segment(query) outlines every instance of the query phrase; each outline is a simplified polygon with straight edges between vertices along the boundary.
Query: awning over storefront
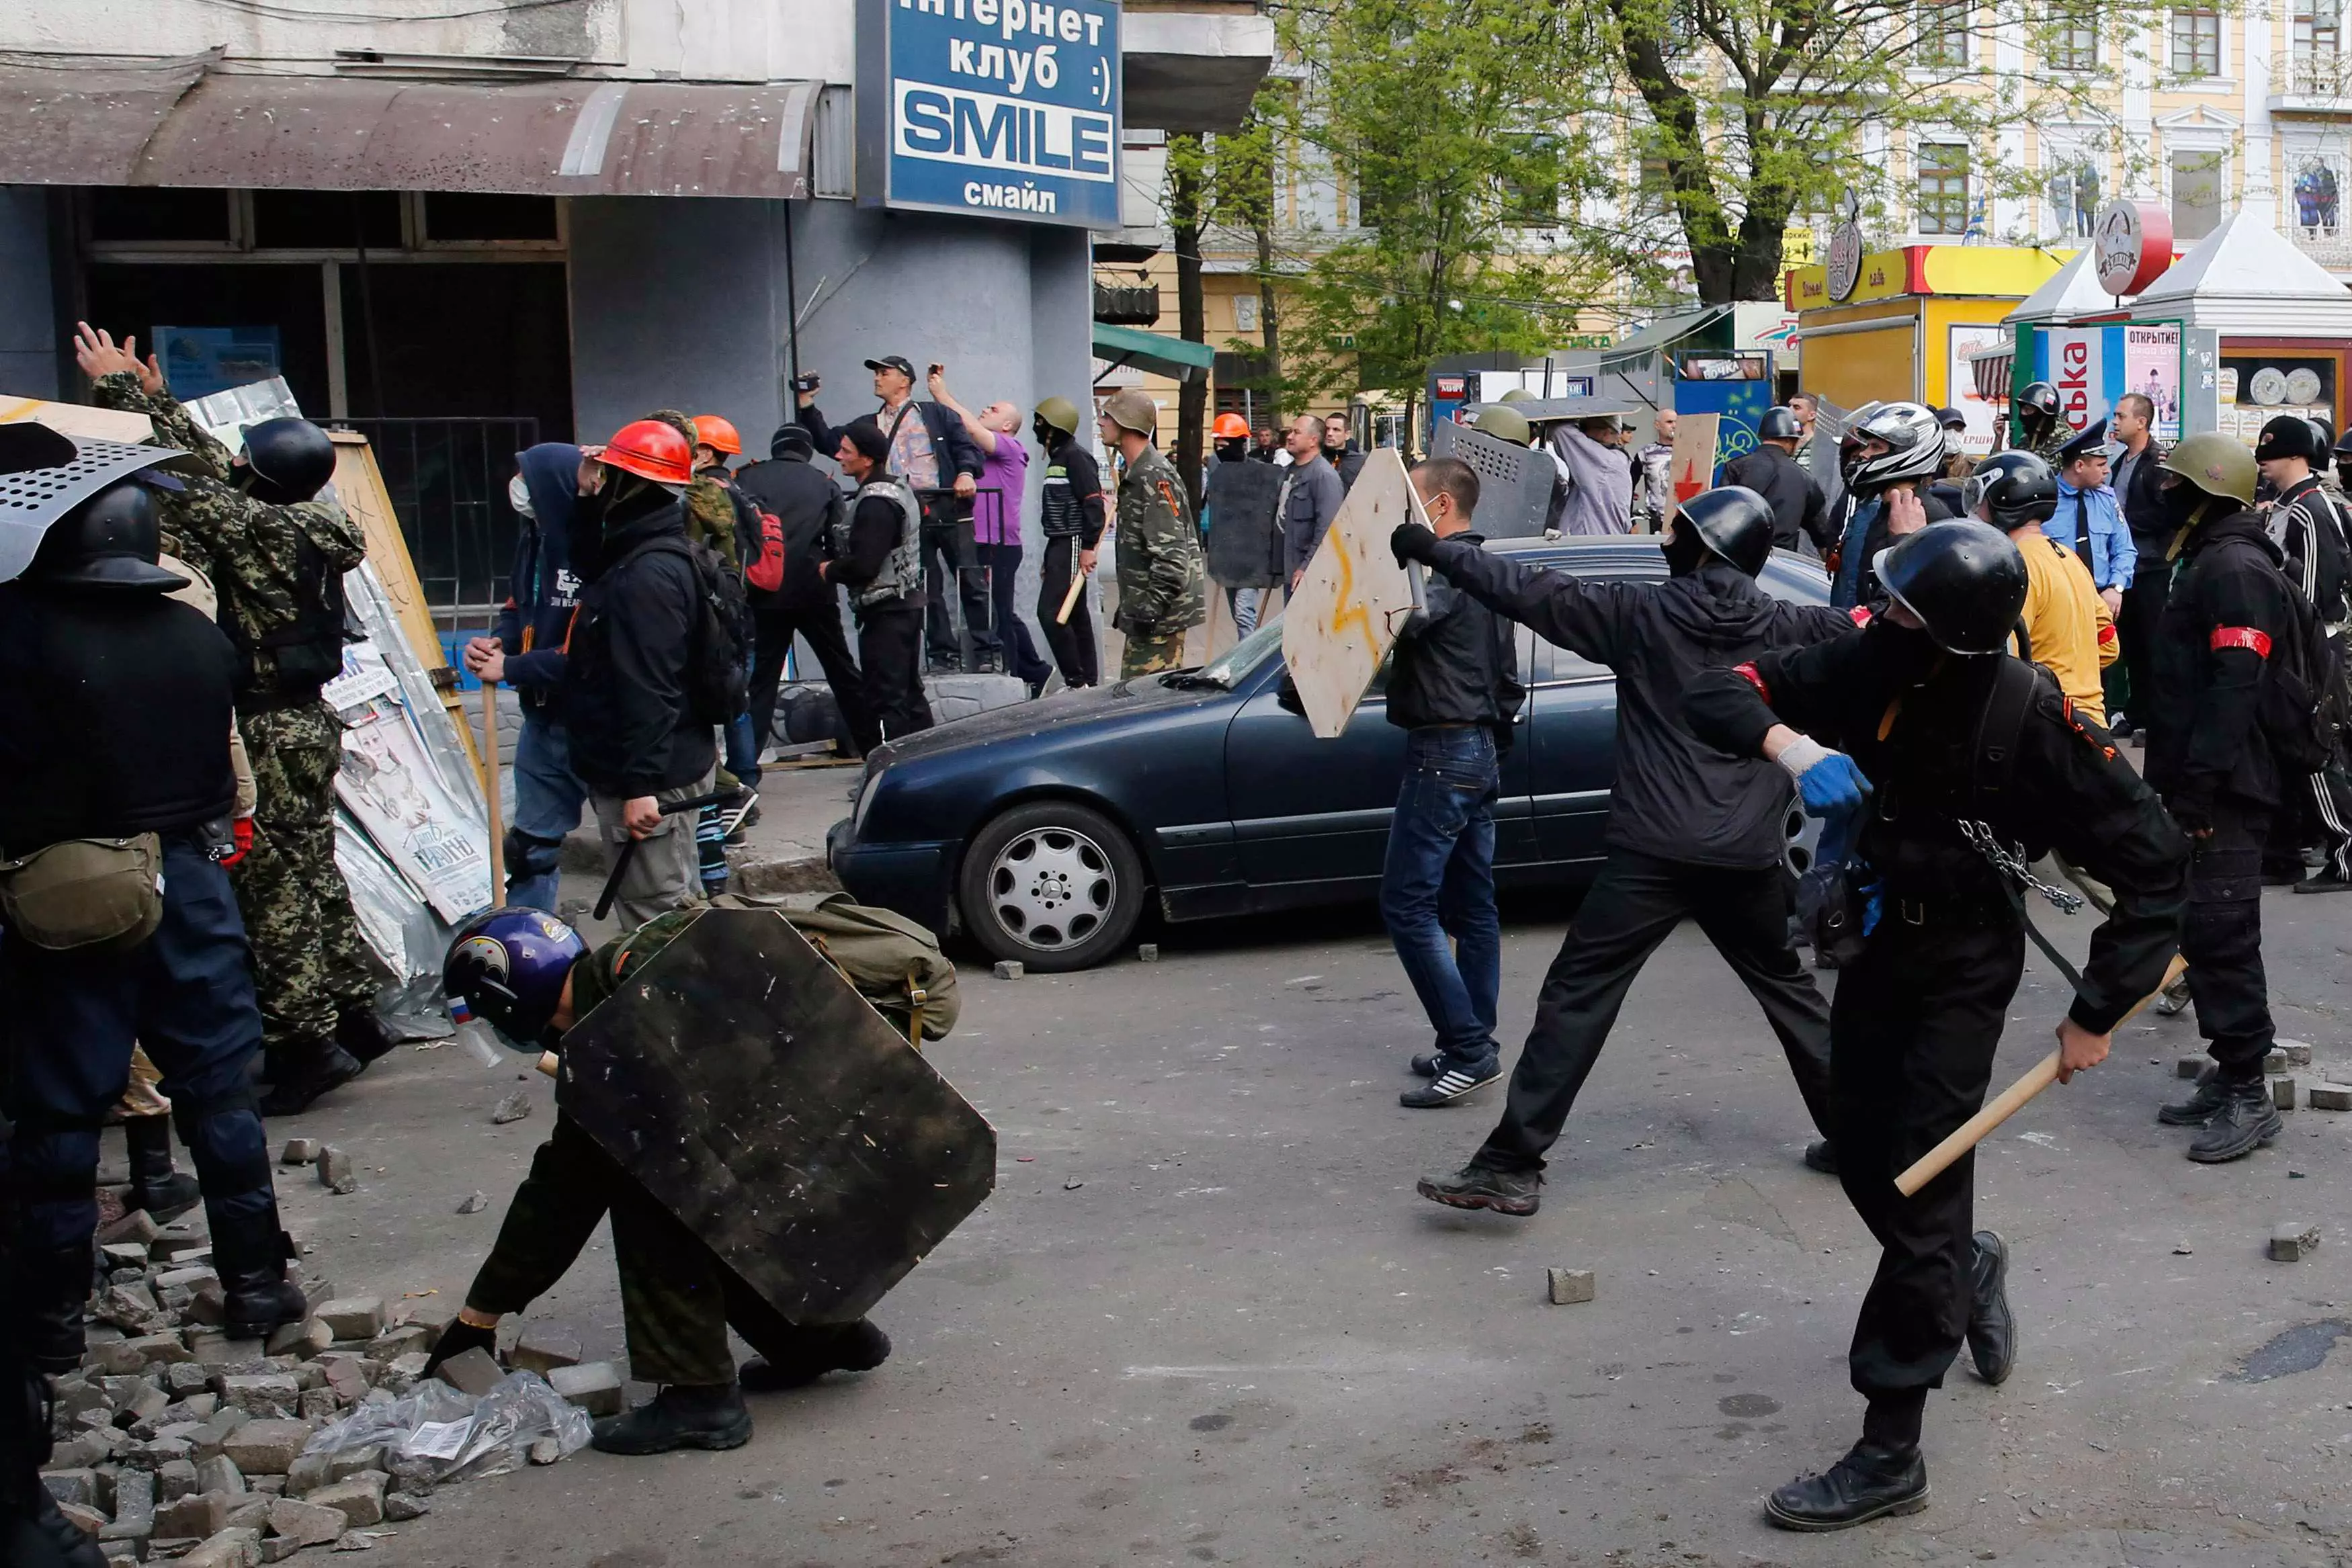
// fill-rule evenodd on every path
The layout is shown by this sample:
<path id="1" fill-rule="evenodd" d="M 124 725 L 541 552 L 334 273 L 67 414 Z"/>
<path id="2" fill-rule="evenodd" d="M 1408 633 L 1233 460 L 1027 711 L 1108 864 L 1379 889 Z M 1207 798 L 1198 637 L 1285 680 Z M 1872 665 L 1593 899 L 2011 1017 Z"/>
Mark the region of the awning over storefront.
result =
<path id="1" fill-rule="evenodd" d="M 1182 382 L 1202 379 L 1214 364 L 1215 351 L 1211 346 L 1144 330 L 1097 322 L 1093 327 L 1093 352 L 1098 363 L 1097 378 L 1099 382 L 1103 367 L 1113 369 L 1132 365 Z"/>
<path id="2" fill-rule="evenodd" d="M 483 83 L 222 74 L 207 57 L 137 65 L 26 64 L 21 55 L 0 68 L 0 183 L 20 183 L 798 198 L 805 195 L 817 83 L 723 84 L 583 79 Z"/>
<path id="3" fill-rule="evenodd" d="M 1603 371 L 1621 371 L 1637 366 L 1732 313 L 1729 305 L 1713 305 L 1693 311 L 1662 318 L 1631 334 L 1601 355 L 1600 365 Z"/>

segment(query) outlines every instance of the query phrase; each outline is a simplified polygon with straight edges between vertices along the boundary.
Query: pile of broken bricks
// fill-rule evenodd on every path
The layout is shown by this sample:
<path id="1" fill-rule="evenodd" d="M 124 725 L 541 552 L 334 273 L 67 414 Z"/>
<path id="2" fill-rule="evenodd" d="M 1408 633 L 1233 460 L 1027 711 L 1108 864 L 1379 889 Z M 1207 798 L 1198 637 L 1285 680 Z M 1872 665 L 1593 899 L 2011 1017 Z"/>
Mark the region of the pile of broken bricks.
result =
<path id="1" fill-rule="evenodd" d="M 89 1305 L 88 1349 L 81 1369 L 53 1380 L 55 1448 L 42 1479 L 68 1519 L 96 1537 L 110 1561 L 177 1561 L 190 1568 L 253 1568 L 319 1545 L 349 1552 L 374 1547 L 383 1527 L 426 1513 L 433 1481 L 422 1465 L 378 1446 L 331 1454 L 305 1452 L 315 1432 L 361 1405 L 393 1400 L 421 1378 L 431 1345 L 456 1309 L 420 1300 L 388 1309 L 380 1298 L 338 1296 L 330 1282 L 303 1269 L 297 1275 L 311 1311 L 263 1341 L 229 1339 L 221 1331 L 224 1300 L 200 1210 L 166 1226 L 136 1210 L 103 1225 L 97 1235 L 104 1277 Z M 623 1408 L 623 1380 L 610 1364 L 582 1365 L 576 1340 L 528 1329 L 513 1336 L 507 1355 L 513 1369 L 539 1372 L 563 1398 L 595 1416 Z M 476 1348 L 446 1362 L 436 1375 L 478 1398 L 506 1375 L 490 1353 Z M 554 1463 L 559 1447 L 551 1437 L 531 1447 L 532 1463 Z M 291 1164 L 320 1154 L 299 1139 L 286 1150 Z"/>

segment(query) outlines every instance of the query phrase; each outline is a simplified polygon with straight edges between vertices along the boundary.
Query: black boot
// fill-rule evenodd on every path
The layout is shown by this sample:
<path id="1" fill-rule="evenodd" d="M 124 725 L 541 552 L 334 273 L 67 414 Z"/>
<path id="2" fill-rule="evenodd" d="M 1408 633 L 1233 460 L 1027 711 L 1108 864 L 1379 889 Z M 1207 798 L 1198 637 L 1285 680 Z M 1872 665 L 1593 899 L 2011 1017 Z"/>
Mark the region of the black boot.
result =
<path id="1" fill-rule="evenodd" d="M 1773 1491 L 1765 1503 L 1768 1519 L 1781 1529 L 1820 1533 L 1846 1529 L 1883 1516 L 1917 1512 L 1926 1508 L 1929 1489 L 1923 1460 L 1916 1445 L 1906 1448 L 1892 1447 L 1866 1438 L 1824 1473 L 1801 1478 Z"/>
<path id="2" fill-rule="evenodd" d="M 1467 1209 L 1484 1209 L 1516 1217 L 1534 1216 L 1539 1207 L 1542 1175 L 1538 1171 L 1503 1171 L 1473 1163 L 1452 1174 L 1422 1177 L 1416 1186 L 1419 1196 L 1444 1206 Z"/>
<path id="3" fill-rule="evenodd" d="M 741 1447 L 751 1436 L 752 1423 L 738 1384 L 715 1385 L 663 1385 L 654 1399 L 620 1416 L 604 1418 L 594 1423 L 591 1442 L 599 1451 L 625 1455 L 653 1455 L 688 1447 L 719 1451 Z"/>
<path id="4" fill-rule="evenodd" d="M 291 1241 L 281 1229 L 274 1201 L 258 1213 L 228 1217 L 208 1211 L 215 1267 L 224 1293 L 223 1333 L 231 1339 L 266 1338 L 278 1328 L 304 1319 L 309 1308 L 303 1293 L 286 1275 L 285 1263 L 295 1255 Z"/>
<path id="5" fill-rule="evenodd" d="M 1809 1143 L 1802 1155 L 1802 1162 L 1806 1167 L 1818 1173 L 1833 1176 L 1839 1173 L 1835 1148 L 1832 1139 L 1823 1138 Z"/>
<path id="6" fill-rule="evenodd" d="M 66 1519 L 40 1479 L 39 1467 L 52 1456 L 51 1406 L 44 1379 L 12 1354 L 0 1365 L 0 1561 L 15 1568 L 106 1568 L 97 1541 Z"/>
<path id="7" fill-rule="evenodd" d="M 431 1377 L 444 1362 L 469 1349 L 479 1348 L 495 1356 L 498 1333 L 495 1327 L 481 1327 L 470 1324 L 459 1318 L 451 1320 L 436 1341 L 421 1376 Z"/>
<path id="8" fill-rule="evenodd" d="M 85 1354 L 85 1311 L 93 1285 L 94 1251 L 88 1240 L 60 1249 L 39 1251 L 15 1249 L 7 1260 L 20 1272 L 20 1282 L 15 1293 L 19 1315 L 19 1338 L 26 1358 L 40 1372 L 58 1376 L 79 1368 Z"/>
<path id="9" fill-rule="evenodd" d="M 2188 1150 L 2188 1158 L 2198 1163 L 2221 1163 L 2240 1158 L 2275 1140 L 2284 1130 L 2284 1122 L 2273 1102 L 2268 1081 L 2259 1076 L 2247 1080 L 2216 1080 L 2214 1087 L 2221 1092 L 2221 1103 Z"/>
<path id="10" fill-rule="evenodd" d="M 2164 1125 L 2180 1127 L 2202 1127 L 2222 1107 L 2226 1095 L 2218 1080 L 2210 1071 L 2200 1077 L 2188 1099 L 2159 1107 L 2158 1121 Z"/>
<path id="11" fill-rule="evenodd" d="M 131 1181 L 125 1208 L 144 1210 L 159 1224 L 167 1223 L 195 1206 L 202 1195 L 196 1179 L 175 1171 L 172 1154 L 170 1119 L 165 1114 L 128 1117 L 123 1123 Z"/>
<path id="12" fill-rule="evenodd" d="M 391 1051 L 401 1040 L 369 1003 L 343 1009 L 339 1015 L 335 1033 L 335 1044 L 363 1068 Z"/>
<path id="13" fill-rule="evenodd" d="M 1979 1373 L 1985 1382 L 1997 1386 L 2006 1381 L 2013 1369 L 2016 1338 L 2014 1317 L 2004 1291 L 2009 1255 L 2005 1243 L 1995 1231 L 1980 1230 L 1973 1236 L 1971 1310 L 1965 1336 Z"/>
<path id="14" fill-rule="evenodd" d="M 754 1345 L 761 1353 L 743 1364 L 739 1375 L 739 1385 L 745 1393 L 766 1393 L 805 1386 L 831 1371 L 863 1372 L 879 1366 L 888 1356 L 892 1347 L 887 1334 L 865 1319 L 850 1325 L 800 1328 L 792 1343 L 764 1343 Z"/>
<path id="15" fill-rule="evenodd" d="M 362 1071 L 362 1064 L 332 1041 L 320 1041 L 299 1051 L 274 1057 L 268 1065 L 270 1090 L 259 1102 L 260 1113 L 267 1117 L 299 1114 L 322 1095 L 350 1082 Z"/>

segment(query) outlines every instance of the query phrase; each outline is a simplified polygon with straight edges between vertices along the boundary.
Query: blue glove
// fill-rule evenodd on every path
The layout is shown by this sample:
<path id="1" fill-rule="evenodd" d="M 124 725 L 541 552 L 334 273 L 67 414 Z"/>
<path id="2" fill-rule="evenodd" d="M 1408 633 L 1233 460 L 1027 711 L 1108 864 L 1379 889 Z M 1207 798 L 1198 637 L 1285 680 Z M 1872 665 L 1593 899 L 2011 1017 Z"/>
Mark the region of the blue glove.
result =
<path id="1" fill-rule="evenodd" d="M 1853 859 L 1856 847 L 1861 814 L 1859 810 L 1841 810 L 1823 816 L 1823 826 L 1817 841 L 1816 862 L 1827 865 L 1843 865 Z"/>
<path id="2" fill-rule="evenodd" d="M 1857 811 L 1869 793 L 1871 785 L 1849 756 L 1825 747 L 1809 737 L 1801 737 L 1779 757 L 1780 765 L 1794 776 L 1808 813 L 1829 820 Z"/>

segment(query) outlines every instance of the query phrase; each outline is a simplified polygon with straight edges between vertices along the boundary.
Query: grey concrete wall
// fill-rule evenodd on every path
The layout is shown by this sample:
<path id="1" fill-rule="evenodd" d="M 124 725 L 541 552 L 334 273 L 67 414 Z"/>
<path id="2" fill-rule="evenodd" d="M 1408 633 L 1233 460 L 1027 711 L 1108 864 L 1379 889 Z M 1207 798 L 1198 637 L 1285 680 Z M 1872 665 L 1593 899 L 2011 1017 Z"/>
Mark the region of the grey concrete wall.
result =
<path id="1" fill-rule="evenodd" d="M 54 298 L 52 290 L 47 192 L 41 187 L 0 185 L 0 393 L 52 400 L 59 399 L 59 346 L 55 340 Z"/>
<path id="2" fill-rule="evenodd" d="M 873 212 L 837 201 L 793 204 L 793 264 L 801 302 L 800 364 L 824 379 L 820 405 L 835 423 L 874 407 L 866 358 L 901 353 L 919 369 L 942 361 L 953 391 L 969 408 L 1008 398 L 1025 409 L 1055 392 L 1088 407 L 1092 298 L 1089 242 L 1084 232 L 954 217 Z M 574 392 L 580 437 L 593 441 L 656 406 L 725 414 L 744 433 L 748 456 L 760 455 L 783 412 L 785 296 L 783 204 L 719 199 L 606 198 L 574 200 L 570 219 Z M 1038 557 L 1036 455 L 1032 446 L 1032 479 L 1022 507 L 1027 549 L 1019 594 L 1025 612 L 1034 608 Z M 1031 640 L 1045 653 L 1032 616 Z"/>

